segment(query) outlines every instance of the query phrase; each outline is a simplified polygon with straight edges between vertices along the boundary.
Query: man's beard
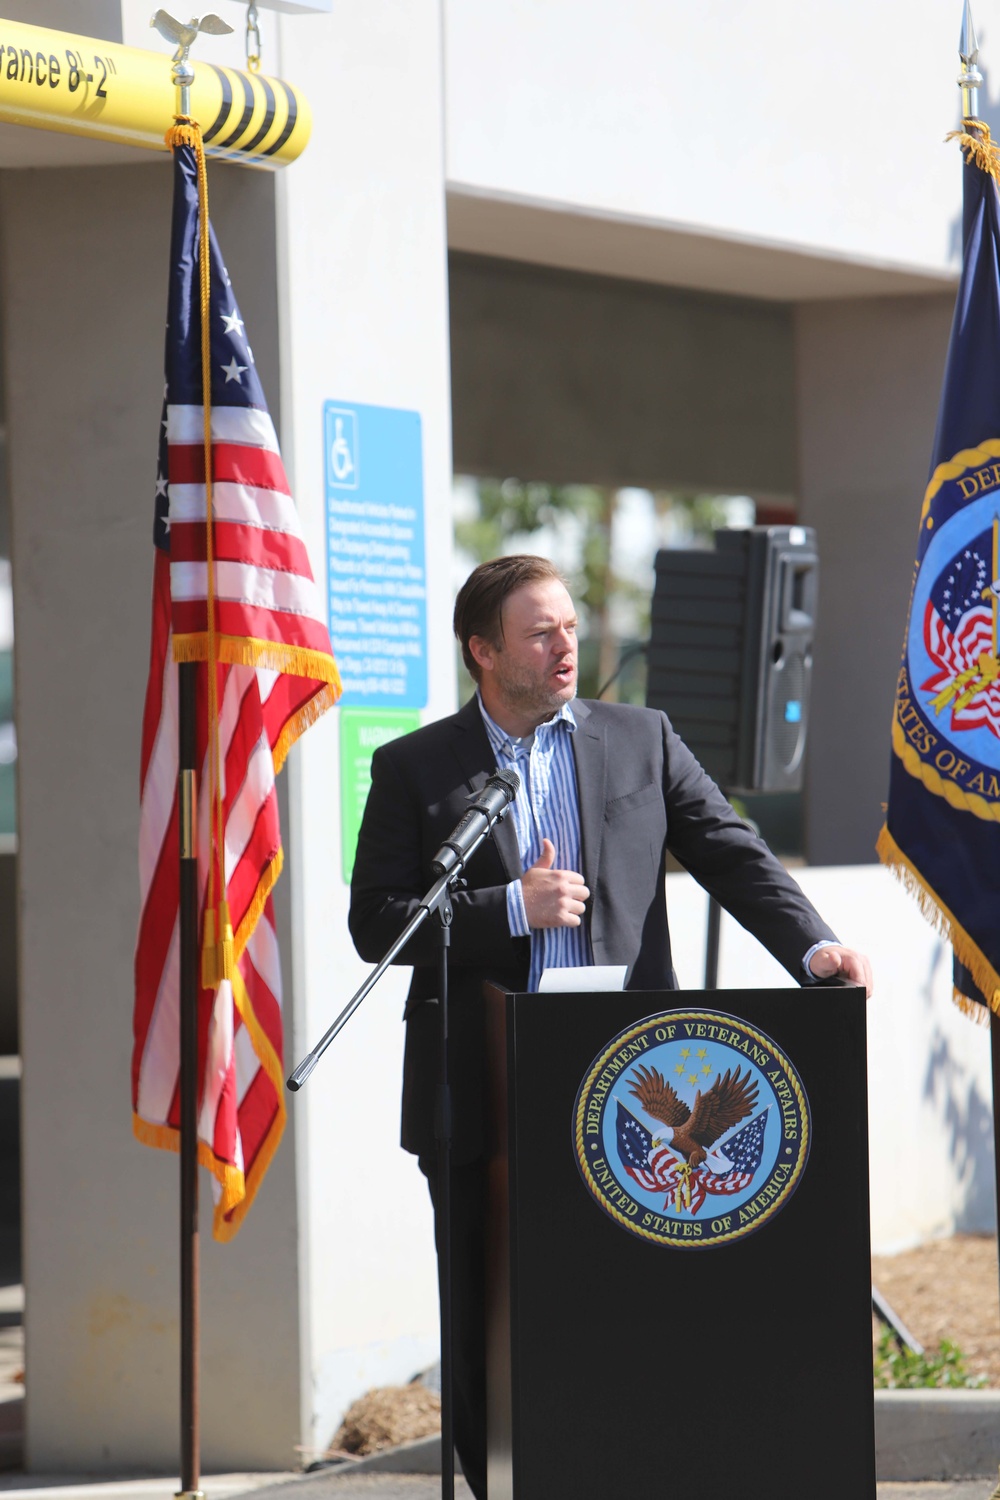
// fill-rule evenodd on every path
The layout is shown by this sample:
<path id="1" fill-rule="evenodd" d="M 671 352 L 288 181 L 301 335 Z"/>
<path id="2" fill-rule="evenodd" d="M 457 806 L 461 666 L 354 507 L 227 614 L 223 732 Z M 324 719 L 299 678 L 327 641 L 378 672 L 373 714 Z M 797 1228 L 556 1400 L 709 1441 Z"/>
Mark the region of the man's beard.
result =
<path id="1" fill-rule="evenodd" d="M 536 717 L 539 723 L 558 712 L 564 704 L 576 696 L 577 684 L 575 678 L 572 692 L 568 698 L 564 695 L 566 689 L 547 686 L 529 669 L 510 666 L 505 662 L 502 653 L 496 658 L 496 686 L 505 703 L 514 711 L 527 717 Z"/>

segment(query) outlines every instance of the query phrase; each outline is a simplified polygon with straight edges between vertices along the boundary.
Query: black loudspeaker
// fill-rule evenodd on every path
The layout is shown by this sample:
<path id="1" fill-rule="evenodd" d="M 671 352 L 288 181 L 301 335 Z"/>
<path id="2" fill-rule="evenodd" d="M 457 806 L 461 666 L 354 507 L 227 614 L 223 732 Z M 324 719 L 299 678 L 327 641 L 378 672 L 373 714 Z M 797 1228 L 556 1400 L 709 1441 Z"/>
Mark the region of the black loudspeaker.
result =
<path id="1" fill-rule="evenodd" d="M 662 550 L 657 553 L 648 662 L 647 705 L 665 711 L 679 734 L 716 782 L 729 793 L 797 791 L 802 783 L 818 590 L 818 560 L 815 531 L 803 527 L 761 526 L 716 531 L 714 550 Z"/>

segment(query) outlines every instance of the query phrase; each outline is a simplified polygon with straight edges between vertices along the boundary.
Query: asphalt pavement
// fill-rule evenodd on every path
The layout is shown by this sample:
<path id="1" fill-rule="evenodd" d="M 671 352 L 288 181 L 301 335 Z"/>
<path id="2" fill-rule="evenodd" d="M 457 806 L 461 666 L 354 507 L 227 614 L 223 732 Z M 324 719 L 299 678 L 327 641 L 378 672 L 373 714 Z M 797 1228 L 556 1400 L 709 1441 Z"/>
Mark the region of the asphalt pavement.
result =
<path id="1" fill-rule="evenodd" d="M 376 1474 L 334 1470 L 315 1476 L 307 1476 L 257 1493 L 257 1500 L 438 1500 L 440 1493 L 439 1476 Z M 879 1484 L 877 1492 L 878 1500 L 989 1500 L 994 1487 L 993 1481 L 981 1479 L 939 1483 L 903 1484 Z M 456 1500 L 471 1500 L 471 1493 L 463 1478 L 457 1477 L 455 1489 Z M 697 1497 L 690 1491 L 685 1500 L 717 1500 L 709 1494 Z M 607 1493 L 595 1472 L 595 1491 Z M 636 1490 L 641 1492 L 644 1486 L 637 1482 Z M 563 1496 L 553 1496 L 551 1500 L 564 1500 Z"/>
<path id="2" fill-rule="evenodd" d="M 329 1500 L 439 1500 L 441 1478 L 437 1475 L 358 1472 L 347 1466 L 309 1475 L 229 1474 L 203 1478 L 202 1484 L 208 1500 Z M 90 1480 L 85 1476 L 46 1476 L 9 1472 L 0 1474 L 0 1495 L 5 1500 L 172 1500 L 180 1485 L 175 1479 L 143 1479 Z M 878 1484 L 877 1500 L 990 1500 L 995 1481 L 982 1478 L 941 1482 Z M 471 1492 L 461 1476 L 456 1476 L 455 1500 L 471 1500 Z M 689 1491 L 686 1500 L 717 1500 L 717 1496 Z M 595 1474 L 595 1490 L 602 1490 L 599 1475 Z M 563 1495 L 553 1495 L 550 1500 L 566 1500 Z"/>
<path id="3" fill-rule="evenodd" d="M 440 1495 L 440 1477 L 435 1475 L 408 1475 L 361 1473 L 338 1469 L 311 1476 L 307 1475 L 257 1493 L 256 1500 L 437 1500 Z M 877 1487 L 878 1500 L 989 1500 L 994 1488 L 993 1481 L 985 1479 L 937 1483 L 883 1483 Z M 462 1477 L 456 1476 L 455 1500 L 471 1500 L 471 1492 Z M 715 1495 L 697 1496 L 690 1491 L 685 1500 L 717 1500 Z M 595 1491 L 608 1494 L 595 1472 Z M 637 1481 L 636 1490 L 641 1492 L 645 1487 Z M 553 1496 L 551 1500 L 564 1500 L 563 1496 Z M 783 1487 L 775 1485 L 776 1493 Z"/>
<path id="4" fill-rule="evenodd" d="M 441 1476 L 359 1472 L 350 1465 L 309 1475 L 213 1475 L 201 1480 L 206 1500 L 437 1500 L 441 1491 Z M 0 1473 L 0 1496 L 5 1500 L 173 1500 L 180 1485 L 176 1479 L 138 1478 L 96 1479 L 83 1475 L 27 1475 L 11 1472 Z M 879 1500 L 992 1500 L 994 1479 L 956 1479 L 944 1482 L 927 1481 L 922 1484 L 879 1484 Z M 471 1500 L 472 1492 L 459 1474 L 454 1485 L 457 1500 Z M 684 1500 L 717 1500 L 716 1496 L 689 1491 Z M 787 1485 L 775 1485 L 775 1494 L 787 1489 Z M 552 1500 L 566 1500 L 553 1494 Z"/>

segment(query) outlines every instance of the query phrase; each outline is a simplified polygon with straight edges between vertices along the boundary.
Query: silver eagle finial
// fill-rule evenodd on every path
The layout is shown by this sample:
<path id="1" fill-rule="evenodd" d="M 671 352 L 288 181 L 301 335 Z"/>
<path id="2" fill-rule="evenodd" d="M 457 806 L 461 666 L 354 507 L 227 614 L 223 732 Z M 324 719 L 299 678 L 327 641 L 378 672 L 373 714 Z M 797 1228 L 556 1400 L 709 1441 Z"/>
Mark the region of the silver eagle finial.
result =
<path id="1" fill-rule="evenodd" d="M 190 49 L 199 34 L 223 35 L 232 33 L 233 28 L 220 17 L 211 13 L 200 18 L 194 17 L 186 24 L 179 22 L 163 9 L 158 9 L 151 18 L 150 23 L 166 41 L 173 43 L 178 47 L 173 59 L 175 63 L 186 63 Z"/>
<path id="2" fill-rule="evenodd" d="M 173 56 L 172 78 L 175 85 L 180 91 L 180 113 L 187 116 L 190 108 L 190 90 L 194 80 L 194 69 L 189 58 L 190 49 L 199 34 L 223 35 L 232 33 L 233 27 L 216 15 L 211 13 L 200 18 L 194 16 L 186 25 L 179 22 L 163 9 L 158 9 L 151 18 L 150 25 L 167 41 L 175 44 L 177 49 Z"/>

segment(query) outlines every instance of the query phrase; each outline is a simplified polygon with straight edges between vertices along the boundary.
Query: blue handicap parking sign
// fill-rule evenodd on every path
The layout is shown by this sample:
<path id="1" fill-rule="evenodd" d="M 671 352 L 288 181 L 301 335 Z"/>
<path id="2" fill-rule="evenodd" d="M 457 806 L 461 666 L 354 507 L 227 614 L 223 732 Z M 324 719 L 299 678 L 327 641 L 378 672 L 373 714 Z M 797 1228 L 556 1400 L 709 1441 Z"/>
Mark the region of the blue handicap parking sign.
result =
<path id="1" fill-rule="evenodd" d="M 330 634 L 344 688 L 343 706 L 424 708 L 428 691 L 425 539 L 421 418 L 415 411 L 329 401 L 324 404 L 324 429 L 328 605 Z"/>

